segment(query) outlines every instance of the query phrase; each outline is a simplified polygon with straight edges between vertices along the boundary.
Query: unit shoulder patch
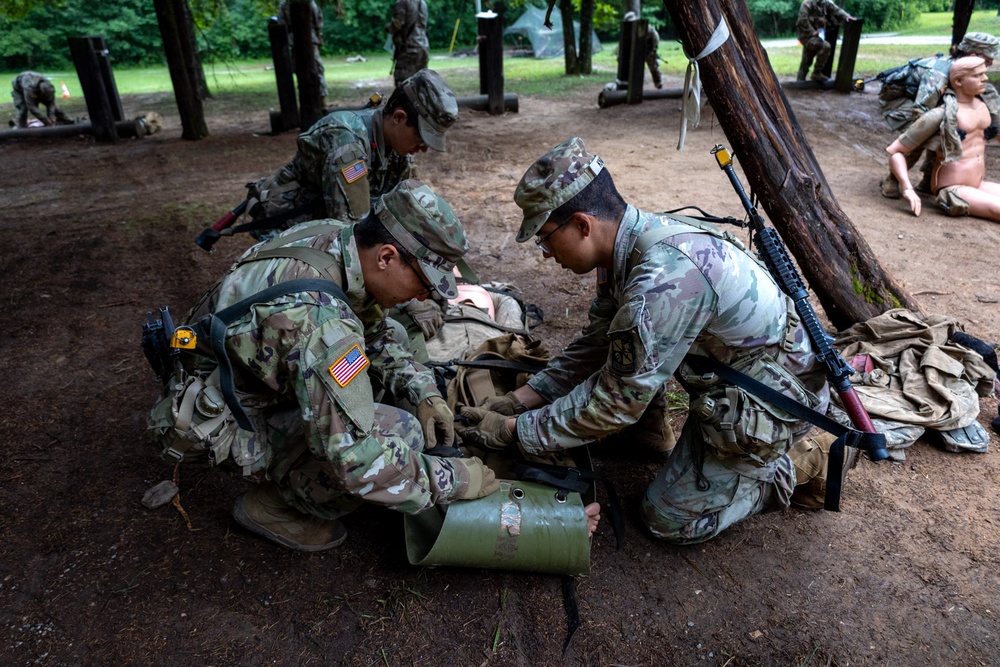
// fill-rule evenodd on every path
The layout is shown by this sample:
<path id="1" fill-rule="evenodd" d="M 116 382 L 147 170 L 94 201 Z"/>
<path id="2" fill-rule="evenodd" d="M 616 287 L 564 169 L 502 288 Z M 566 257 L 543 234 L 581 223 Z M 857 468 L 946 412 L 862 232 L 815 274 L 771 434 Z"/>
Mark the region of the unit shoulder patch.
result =
<path id="1" fill-rule="evenodd" d="M 635 343 L 631 331 L 621 331 L 610 334 L 610 358 L 612 369 L 616 374 L 627 375 L 634 373 L 637 369 L 637 365 Z"/>

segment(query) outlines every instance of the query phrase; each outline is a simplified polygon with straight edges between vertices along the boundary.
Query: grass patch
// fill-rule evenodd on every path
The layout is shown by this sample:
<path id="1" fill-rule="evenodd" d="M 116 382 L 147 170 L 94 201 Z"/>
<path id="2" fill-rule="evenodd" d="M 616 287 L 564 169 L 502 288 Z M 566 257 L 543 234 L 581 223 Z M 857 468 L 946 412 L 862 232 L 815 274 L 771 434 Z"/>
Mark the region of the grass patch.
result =
<path id="1" fill-rule="evenodd" d="M 586 76 L 565 76 L 563 58 L 537 59 L 526 57 L 507 57 L 504 62 L 505 90 L 523 95 L 556 98 L 583 90 L 596 91 L 604 84 L 614 80 L 617 68 L 615 55 L 616 43 L 604 43 L 602 50 L 593 57 L 594 74 Z M 278 102 L 270 59 L 206 64 L 205 73 L 214 98 L 209 104 L 225 108 L 231 105 L 259 108 L 275 107 Z M 362 103 L 374 90 L 387 96 L 392 87 L 390 54 L 381 49 L 365 54 L 366 62 L 348 63 L 345 56 L 328 56 L 324 61 L 329 92 L 328 103 L 345 105 Z M 861 43 L 855 73 L 861 77 L 869 77 L 913 58 L 927 56 L 946 49 L 946 45 L 886 45 Z M 161 103 L 168 112 L 173 108 L 171 80 L 166 66 L 135 68 L 115 67 L 116 84 L 121 95 L 167 95 Z M 452 57 L 444 50 L 432 52 L 430 67 L 443 73 L 457 96 L 479 94 L 478 56 Z M 917 25 L 899 33 L 906 36 L 951 36 L 952 12 L 923 13 Z M 794 77 L 801 57 L 801 46 L 794 45 L 766 48 L 771 66 L 782 80 Z M 688 62 L 678 41 L 664 40 L 660 44 L 661 70 L 666 76 L 683 77 Z M 1000 32 L 1000 18 L 993 9 L 974 12 L 969 29 L 994 34 Z M 57 84 L 65 82 L 73 97 L 70 106 L 82 105 L 81 89 L 75 71 L 43 72 Z M 13 115 L 13 104 L 0 97 L 0 113 Z M 0 72 L 0 79 L 11 80 L 18 72 Z"/>

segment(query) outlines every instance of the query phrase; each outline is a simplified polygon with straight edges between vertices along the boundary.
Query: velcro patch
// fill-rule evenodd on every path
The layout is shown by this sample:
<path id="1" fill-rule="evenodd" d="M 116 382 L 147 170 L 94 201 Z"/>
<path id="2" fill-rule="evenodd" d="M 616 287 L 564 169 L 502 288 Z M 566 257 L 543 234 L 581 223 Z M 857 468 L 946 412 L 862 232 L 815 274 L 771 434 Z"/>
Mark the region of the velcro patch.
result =
<path id="1" fill-rule="evenodd" d="M 636 353 L 634 339 L 630 331 L 624 331 L 611 334 L 610 341 L 610 357 L 612 369 L 616 374 L 626 375 L 634 373 L 637 369 Z"/>
<path id="2" fill-rule="evenodd" d="M 362 160 L 359 160 L 342 168 L 342 174 L 345 180 L 348 184 L 352 183 L 368 175 L 368 171 L 366 163 Z"/>
<path id="3" fill-rule="evenodd" d="M 333 364 L 328 369 L 331 375 L 340 387 L 345 387 L 349 383 L 362 371 L 369 365 L 369 361 L 358 344 L 353 346 Z"/>

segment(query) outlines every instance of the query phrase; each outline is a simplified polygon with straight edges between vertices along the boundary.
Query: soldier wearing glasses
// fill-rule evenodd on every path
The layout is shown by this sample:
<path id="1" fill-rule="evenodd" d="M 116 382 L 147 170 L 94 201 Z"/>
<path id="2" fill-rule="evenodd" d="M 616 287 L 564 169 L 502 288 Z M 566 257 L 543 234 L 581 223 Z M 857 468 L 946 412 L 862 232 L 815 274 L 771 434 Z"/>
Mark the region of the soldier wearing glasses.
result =
<path id="1" fill-rule="evenodd" d="M 497 450 L 515 446 L 531 454 L 568 449 L 613 436 L 637 424 L 648 436 L 665 417 L 657 405 L 671 376 L 676 376 L 690 395 L 690 413 L 678 440 L 664 443 L 669 452 L 663 467 L 646 491 L 641 516 L 654 536 L 682 545 L 709 540 L 731 525 L 756 513 L 788 506 L 798 474 L 788 451 L 810 428 L 787 413 L 760 404 L 754 397 L 712 375 L 699 373 L 686 363 L 690 355 L 711 356 L 823 412 L 830 398 L 823 370 L 790 303 L 766 270 L 735 238 L 706 223 L 638 210 L 623 200 L 601 158 L 588 152 L 582 140 L 574 137 L 541 156 L 523 176 L 513 197 L 524 215 L 517 242 L 533 239 L 545 257 L 580 276 L 596 270 L 596 294 L 583 332 L 524 387 L 476 408 L 464 408 L 462 413 L 473 425 L 458 428 L 463 438 Z M 615 441 L 624 446 L 635 439 L 622 437 Z"/>

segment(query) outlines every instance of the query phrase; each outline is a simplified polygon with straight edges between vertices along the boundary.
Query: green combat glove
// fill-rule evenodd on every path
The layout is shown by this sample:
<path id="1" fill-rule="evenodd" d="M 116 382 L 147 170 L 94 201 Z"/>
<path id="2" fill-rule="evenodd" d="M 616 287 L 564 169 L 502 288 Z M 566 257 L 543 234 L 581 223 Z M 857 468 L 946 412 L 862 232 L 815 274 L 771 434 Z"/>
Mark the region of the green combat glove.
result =
<path id="1" fill-rule="evenodd" d="M 471 500 L 487 496 L 500 488 L 500 483 L 497 479 L 493 470 L 483 464 L 479 458 L 463 458 L 449 459 L 455 466 L 456 474 L 468 483 L 458 486 L 458 491 L 452 499 L 456 500 Z M 465 475 L 460 472 L 463 467 Z"/>
<path id="2" fill-rule="evenodd" d="M 425 440 L 425 449 L 431 449 L 440 445 L 450 446 L 455 439 L 454 420 L 454 414 L 443 399 L 439 396 L 432 396 L 417 405 L 417 417 L 423 431 Z"/>
<path id="3" fill-rule="evenodd" d="M 502 396 L 492 397 L 488 398 L 480 407 L 486 410 L 509 416 L 515 416 L 527 411 L 527 407 L 524 405 L 515 397 L 514 392 L 508 392 Z"/>
<path id="4" fill-rule="evenodd" d="M 464 441 L 496 451 L 502 451 L 515 445 L 517 441 L 516 436 L 508 426 L 509 416 L 479 408 L 463 407 L 461 413 L 466 419 L 469 425 L 459 427 L 458 431 Z"/>
<path id="5" fill-rule="evenodd" d="M 402 306 L 402 309 L 410 316 L 420 329 L 425 339 L 431 339 L 444 324 L 444 314 L 441 305 L 432 298 L 429 298 L 422 302 L 415 299 Z"/>

